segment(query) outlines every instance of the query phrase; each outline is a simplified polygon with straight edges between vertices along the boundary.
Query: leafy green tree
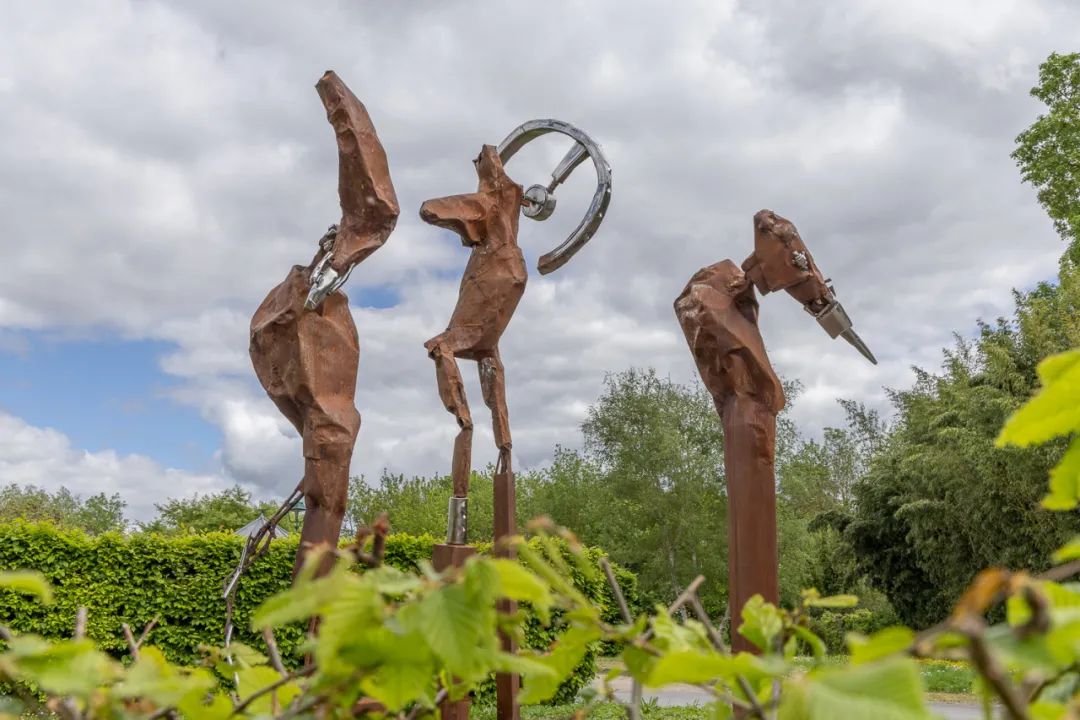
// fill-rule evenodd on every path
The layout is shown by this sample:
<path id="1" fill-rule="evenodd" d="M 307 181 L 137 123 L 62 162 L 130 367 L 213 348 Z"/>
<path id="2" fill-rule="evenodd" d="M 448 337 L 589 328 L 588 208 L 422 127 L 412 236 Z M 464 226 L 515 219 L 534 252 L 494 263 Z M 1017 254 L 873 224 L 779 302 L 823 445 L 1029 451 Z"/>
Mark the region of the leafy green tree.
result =
<path id="1" fill-rule="evenodd" d="M 261 515 L 268 518 L 281 506 L 279 501 L 254 502 L 250 492 L 237 486 L 216 493 L 198 494 L 189 498 L 172 498 L 161 504 L 154 504 L 159 514 L 152 522 L 142 524 L 142 529 L 149 532 L 174 533 L 190 533 L 224 531 L 235 531 Z M 295 532 L 294 521 L 290 513 L 280 522 L 280 527 L 290 532 Z"/>
<path id="2" fill-rule="evenodd" d="M 1051 218 L 1058 233 L 1071 243 L 1067 255 L 1074 264 L 1080 262 L 1080 53 L 1062 54 L 1054 53 L 1039 67 L 1039 83 L 1031 91 L 1031 95 L 1043 102 L 1048 110 L 1016 138 L 1017 146 L 1012 155 L 1021 169 L 1023 178 L 1037 189 L 1039 200 Z"/>
<path id="3" fill-rule="evenodd" d="M 369 485 L 362 476 L 350 478 L 347 514 L 344 532 L 355 532 L 356 528 L 369 524 L 381 513 L 388 512 L 394 531 L 419 535 L 429 534 L 439 538 L 445 535 L 447 523 L 447 505 L 452 493 L 452 481 L 449 475 L 407 477 L 403 475 L 383 472 L 377 485 Z M 493 466 L 489 466 L 484 472 L 473 472 L 470 479 L 469 502 L 469 536 L 473 539 L 490 539 L 493 534 Z M 520 494 L 522 485 L 528 485 L 530 473 L 519 473 L 515 478 Z M 526 520 L 519 508 L 519 522 Z"/>
<path id="4" fill-rule="evenodd" d="M 52 492 L 32 485 L 22 486 L 12 483 L 0 489 L 0 522 L 20 518 L 29 521 L 48 521 L 62 527 L 78 528 L 92 534 L 123 530 L 127 524 L 124 515 L 126 504 L 117 493 L 110 496 L 99 493 L 84 500 L 65 488 Z"/>

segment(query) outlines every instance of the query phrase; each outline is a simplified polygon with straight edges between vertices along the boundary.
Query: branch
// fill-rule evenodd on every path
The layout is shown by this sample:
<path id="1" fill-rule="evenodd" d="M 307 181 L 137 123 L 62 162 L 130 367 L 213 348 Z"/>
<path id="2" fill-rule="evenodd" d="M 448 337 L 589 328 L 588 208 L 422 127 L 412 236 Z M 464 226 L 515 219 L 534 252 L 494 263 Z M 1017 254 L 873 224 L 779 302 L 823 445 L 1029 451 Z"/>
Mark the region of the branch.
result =
<path id="1" fill-rule="evenodd" d="M 632 624 L 633 620 L 626 601 L 620 586 L 606 557 L 601 557 L 599 563 L 607 579 L 624 620 L 628 624 Z"/>
<path id="2" fill-rule="evenodd" d="M 698 588 L 702 585 L 705 580 L 704 575 L 698 575 L 676 599 L 667 609 L 666 612 L 669 616 L 684 606 L 695 595 Z M 642 639 L 648 641 L 653 636 L 653 631 L 650 627 L 644 634 Z"/>
<path id="3" fill-rule="evenodd" d="M 277 681 L 255 692 L 249 696 L 240 704 L 235 706 L 230 717 L 238 716 L 254 701 L 268 693 L 275 691 L 290 682 L 305 677 L 312 675 L 317 669 L 317 665 L 310 665 L 298 671 L 288 674 Z M 281 717 L 291 717 L 288 713 Z"/>
<path id="4" fill-rule="evenodd" d="M 263 628 L 263 637 L 268 649 L 268 652 L 271 664 L 279 673 L 283 678 L 288 676 L 288 672 L 284 667 L 276 641 L 272 628 L 268 626 Z"/>
<path id="5" fill-rule="evenodd" d="M 87 608 L 84 606 L 80 606 L 77 611 L 73 635 L 73 640 L 80 640 L 85 637 L 87 624 L 88 614 Z"/>
<path id="6" fill-rule="evenodd" d="M 716 628 L 714 628 L 699 598 L 694 594 L 689 601 L 691 606 L 698 618 L 705 628 L 708 635 L 715 648 L 719 651 L 724 653 L 728 652 L 726 645 Z"/>
<path id="7" fill-rule="evenodd" d="M 122 629 L 127 642 L 132 659 L 135 661 L 139 661 L 139 645 L 134 636 L 129 625 L 126 623 L 122 623 Z"/>
<path id="8" fill-rule="evenodd" d="M 151 631 L 156 625 L 160 617 L 155 616 L 144 628 L 136 644 L 141 648 Z"/>
<path id="9" fill-rule="evenodd" d="M 1026 705 L 1017 688 L 1009 681 L 1005 670 L 991 654 L 984 637 L 985 623 L 981 618 L 969 618 L 957 625 L 956 630 L 967 636 L 971 649 L 971 659 L 976 668 L 987 681 L 1002 700 L 1003 704 L 1012 720 L 1031 720 Z"/>
<path id="10" fill-rule="evenodd" d="M 408 713 L 404 716 L 404 720 L 416 720 L 419 713 L 424 708 L 417 702 Z M 436 708 L 448 697 L 448 692 L 444 687 L 438 691 L 435 697 L 433 703 Z"/>

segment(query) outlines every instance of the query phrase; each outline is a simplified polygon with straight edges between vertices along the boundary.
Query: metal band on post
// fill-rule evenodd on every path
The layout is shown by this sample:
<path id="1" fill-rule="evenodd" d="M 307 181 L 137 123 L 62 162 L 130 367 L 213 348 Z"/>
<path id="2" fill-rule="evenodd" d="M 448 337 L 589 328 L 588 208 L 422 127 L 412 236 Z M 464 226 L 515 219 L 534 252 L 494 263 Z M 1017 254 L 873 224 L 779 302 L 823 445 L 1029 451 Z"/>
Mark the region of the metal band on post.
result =
<path id="1" fill-rule="evenodd" d="M 449 500 L 448 507 L 447 543 L 453 545 L 463 545 L 467 543 L 468 527 L 468 512 L 467 508 L 468 498 L 452 496 Z"/>

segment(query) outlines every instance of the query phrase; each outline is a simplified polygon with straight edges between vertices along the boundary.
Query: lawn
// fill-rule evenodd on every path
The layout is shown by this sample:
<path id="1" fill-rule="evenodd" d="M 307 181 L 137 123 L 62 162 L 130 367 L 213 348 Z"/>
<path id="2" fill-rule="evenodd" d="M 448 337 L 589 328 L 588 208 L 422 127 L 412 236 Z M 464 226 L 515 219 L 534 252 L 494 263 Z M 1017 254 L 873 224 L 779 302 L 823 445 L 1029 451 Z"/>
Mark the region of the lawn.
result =
<path id="1" fill-rule="evenodd" d="M 919 660 L 920 673 L 926 692 L 934 694 L 957 695 L 969 695 L 972 690 L 973 673 L 969 667 L 963 663 L 938 660 Z M 601 674 L 605 673 L 616 667 L 622 668 L 622 662 L 616 658 L 600 658 L 598 663 Z M 847 661 L 846 656 L 829 656 L 824 661 L 824 665 L 841 665 Z M 809 668 L 812 663 L 811 658 L 798 658 L 795 663 L 802 668 Z"/>

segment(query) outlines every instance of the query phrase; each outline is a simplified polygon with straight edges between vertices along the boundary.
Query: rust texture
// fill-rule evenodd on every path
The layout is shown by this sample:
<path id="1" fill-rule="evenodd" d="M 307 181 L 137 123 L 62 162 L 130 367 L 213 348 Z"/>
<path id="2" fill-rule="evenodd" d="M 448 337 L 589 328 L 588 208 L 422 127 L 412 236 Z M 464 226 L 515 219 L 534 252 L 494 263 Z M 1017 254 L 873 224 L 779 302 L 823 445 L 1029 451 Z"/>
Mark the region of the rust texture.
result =
<path id="1" fill-rule="evenodd" d="M 763 294 L 783 289 L 814 313 L 825 307 L 832 294 L 793 224 L 767 209 L 754 215 L 755 251 L 739 266 L 728 259 L 695 272 L 675 303 L 675 311 L 702 379 L 713 398 L 724 428 L 725 469 L 728 495 L 730 607 L 735 618 L 749 597 L 759 593 L 769 602 L 778 603 L 778 568 L 775 481 L 776 417 L 786 403 L 782 386 L 768 359 L 758 325 L 758 306 L 754 287 Z M 734 633 L 734 650 L 753 650 L 749 642 Z"/>
<path id="2" fill-rule="evenodd" d="M 454 497 L 467 498 L 470 474 L 473 424 L 457 361 L 461 358 L 477 361 L 483 400 L 491 412 L 494 436 L 499 455 L 495 476 L 494 541 L 515 534 L 514 482 L 511 466 L 511 436 L 506 402 L 504 369 L 497 346 L 524 292 L 528 276 L 523 255 L 517 244 L 518 225 L 524 190 L 509 178 L 494 146 L 484 145 L 474 164 L 479 179 L 477 192 L 428 200 L 421 205 L 420 216 L 427 223 L 454 231 L 471 251 L 460 286 L 458 299 L 446 330 L 424 344 L 434 362 L 439 395 L 446 409 L 453 414 L 460 428 L 453 449 L 452 472 Z M 515 700 L 520 680 L 516 675 L 497 674 L 497 715 L 500 720 L 517 720 L 520 711 Z M 512 612 L 515 604 L 503 599 L 498 606 L 502 612 Z M 513 644 L 508 637 L 502 637 L 503 648 L 512 652 Z M 436 556 L 449 552 L 437 545 Z"/>
<path id="3" fill-rule="evenodd" d="M 322 543 L 337 544 L 346 504 L 350 462 L 361 419 L 354 403 L 360 349 L 357 332 L 344 292 L 332 293 L 312 311 L 303 307 L 309 291 L 311 272 L 328 251 L 332 253 L 329 265 L 341 274 L 382 246 L 394 228 L 399 210 L 384 151 L 366 109 L 336 74 L 329 70 L 315 85 L 336 136 L 339 158 L 339 196 L 342 214 L 331 250 L 321 246 L 308 266 L 294 265 L 283 282 L 270 291 L 251 320 L 249 353 L 259 380 L 271 399 L 302 436 L 305 467 L 302 489 L 307 507 L 296 564 L 298 569 L 308 546 Z M 333 559 L 328 557 L 321 571 L 327 570 Z"/>
<path id="4" fill-rule="evenodd" d="M 454 231 L 471 251 L 460 286 L 458 299 L 446 330 L 425 343 L 429 356 L 434 360 L 439 394 L 444 406 L 454 415 L 460 429 L 455 441 L 452 465 L 453 488 L 455 497 L 466 497 L 471 467 L 472 420 L 457 362 L 458 357 L 477 361 L 483 400 L 491 411 L 500 467 L 509 469 L 511 438 L 506 403 L 504 370 L 499 354 L 498 344 L 524 292 L 527 276 L 523 254 L 517 244 L 518 223 L 523 193 L 522 188 L 507 176 L 494 146 L 485 145 L 475 163 L 479 184 L 477 192 L 427 200 L 421 207 L 420 216 L 427 223 Z"/>

